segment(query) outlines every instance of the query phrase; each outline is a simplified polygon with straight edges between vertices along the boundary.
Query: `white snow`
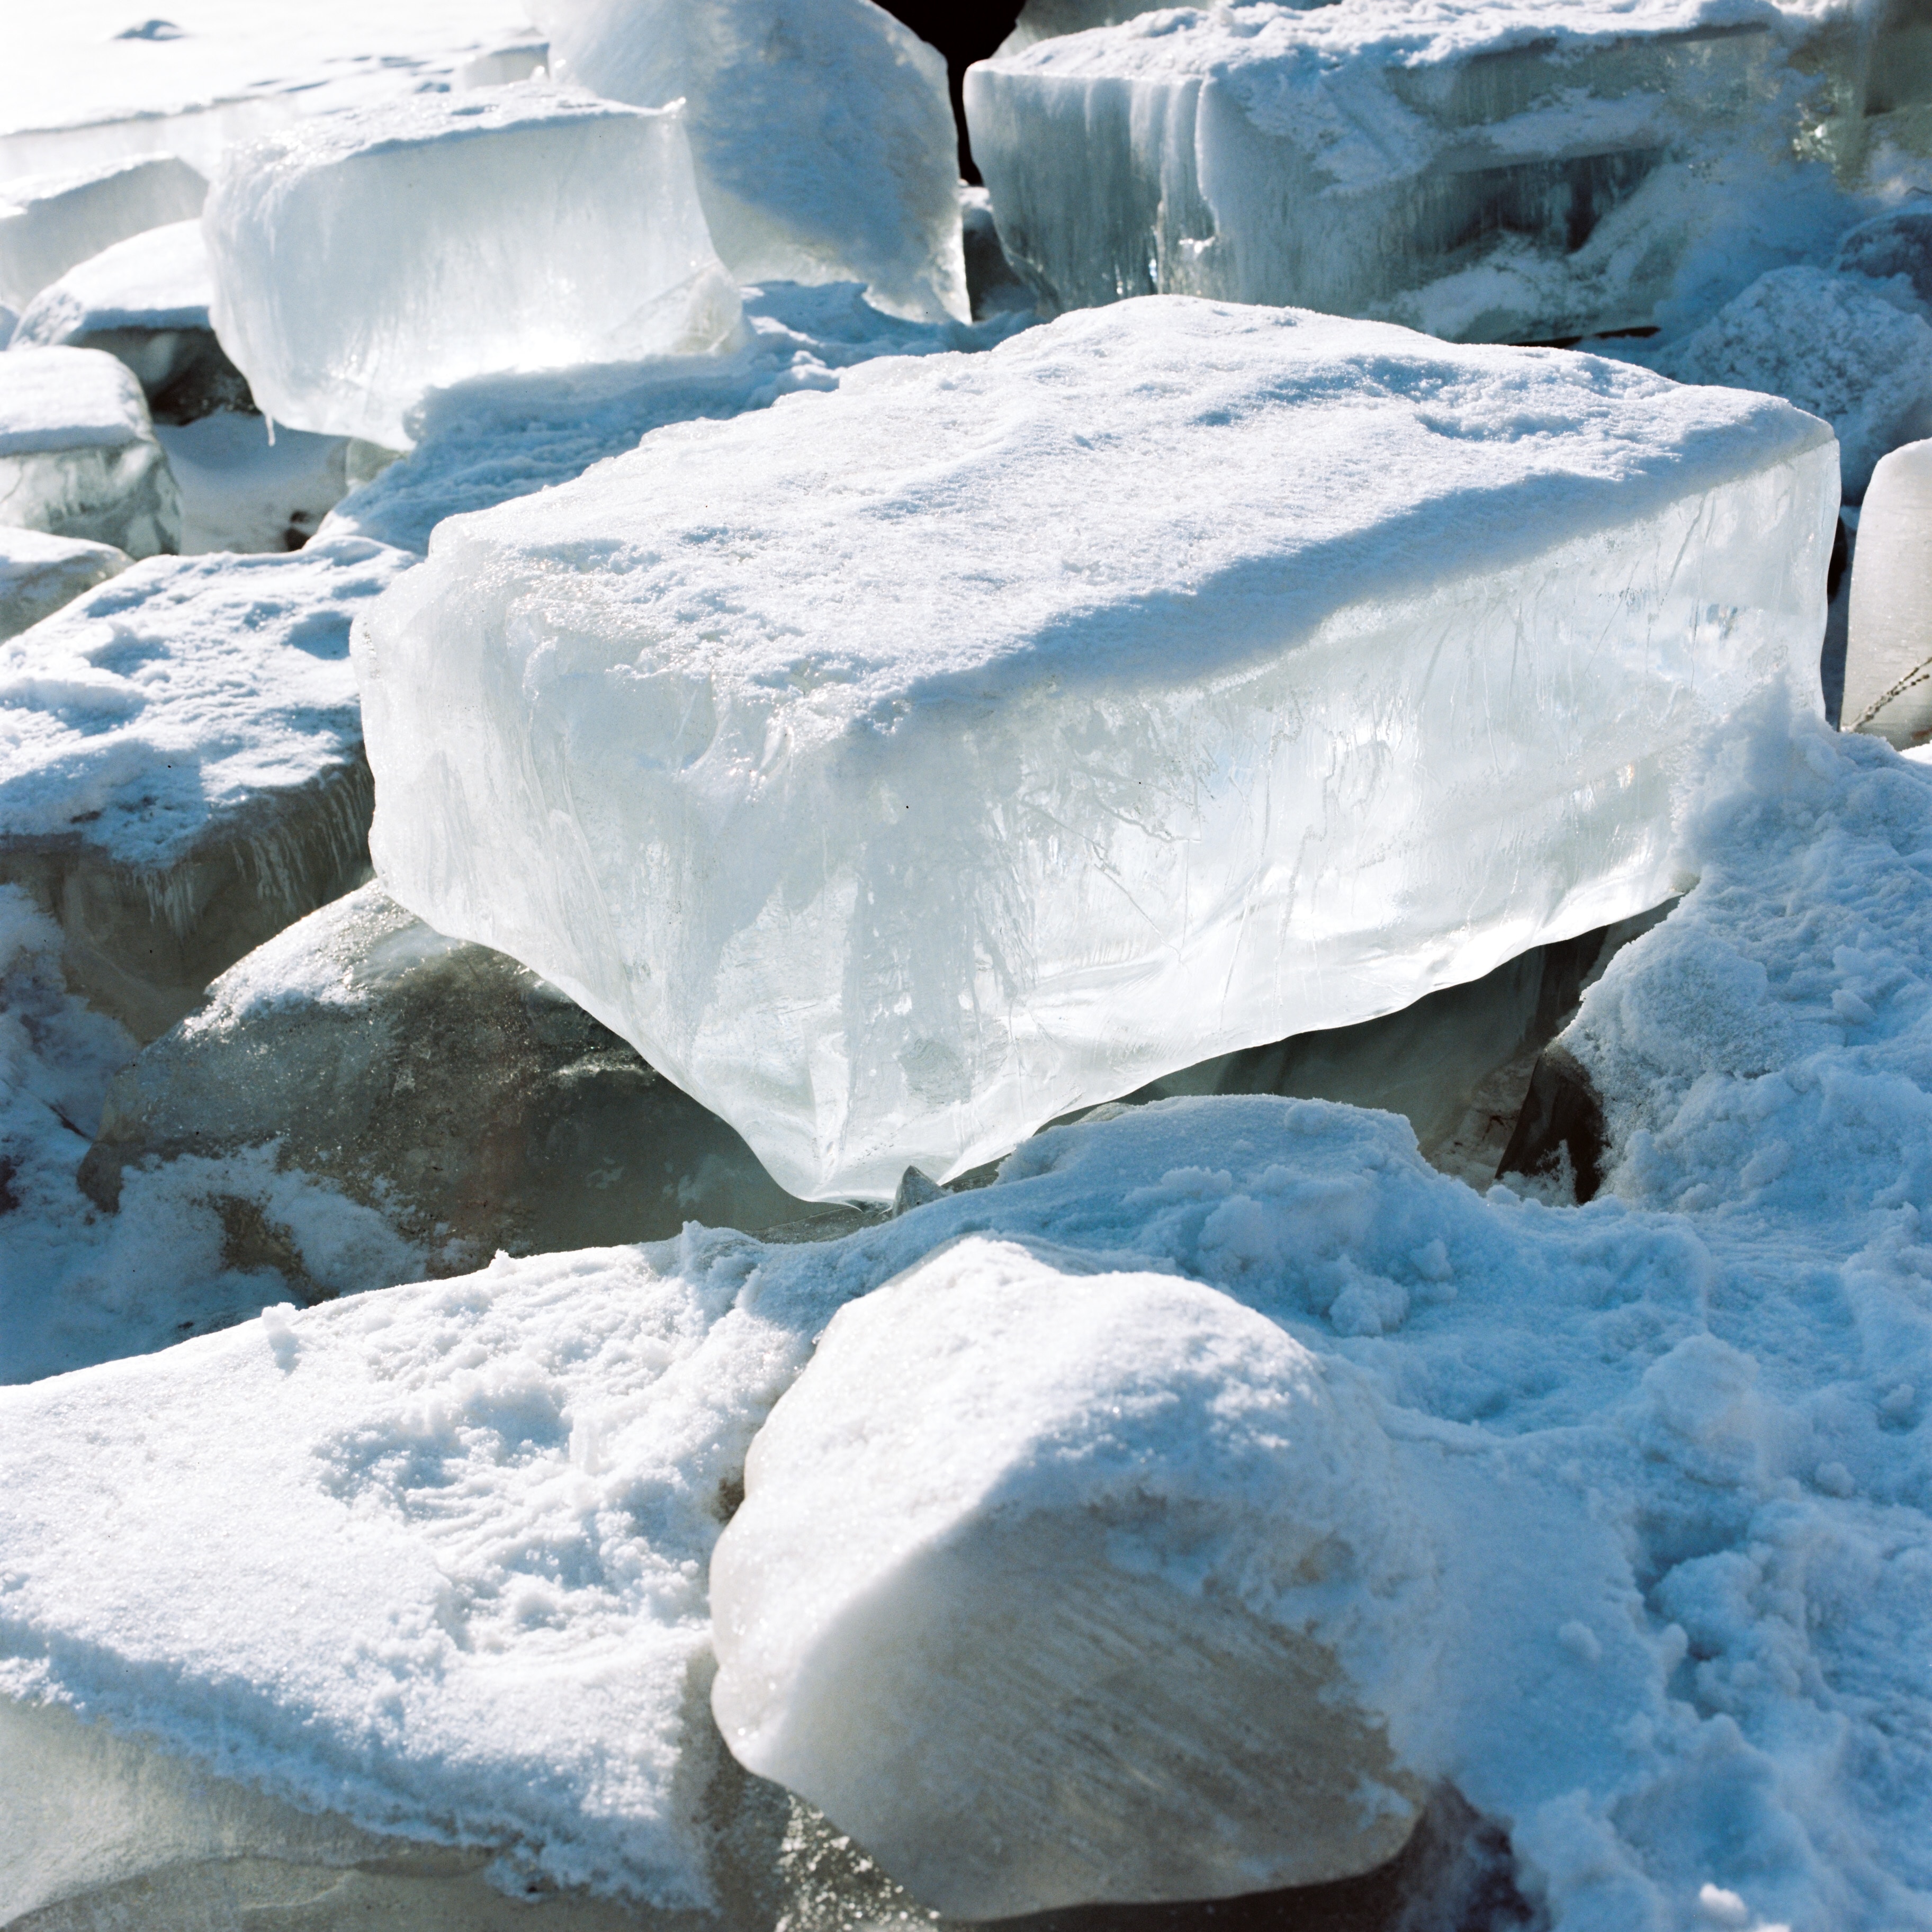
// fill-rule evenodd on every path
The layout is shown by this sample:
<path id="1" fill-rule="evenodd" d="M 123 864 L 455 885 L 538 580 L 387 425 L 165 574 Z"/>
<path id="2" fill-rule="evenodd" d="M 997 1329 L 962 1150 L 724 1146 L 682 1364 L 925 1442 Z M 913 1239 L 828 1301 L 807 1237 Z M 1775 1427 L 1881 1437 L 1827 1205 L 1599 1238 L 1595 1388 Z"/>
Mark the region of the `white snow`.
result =
<path id="1" fill-rule="evenodd" d="M 1355 0 L 1307 8 L 1248 3 L 1168 10 L 1001 52 L 966 75 L 968 124 L 1009 255 L 1060 308 L 1159 291 L 1306 306 L 1402 322 L 1452 339 L 1543 340 L 1653 324 L 1673 302 L 1694 295 L 1708 312 L 1766 268 L 1804 257 L 1886 195 L 1932 179 L 1923 160 L 1852 111 L 1868 94 L 1858 64 L 1914 58 L 1876 22 L 1870 44 L 1820 23 L 1824 8 L 1693 0 L 1574 4 L 1572 0 Z"/>
<path id="2" fill-rule="evenodd" d="M 1932 441 L 1918 441 L 1883 457 L 1875 470 L 1861 516 L 1852 582 L 1843 717 L 1846 728 L 1873 731 L 1902 748 L 1932 736 Z"/>
<path id="3" fill-rule="evenodd" d="M 176 156 L 132 159 L 74 176 L 16 177 L 0 187 L 0 298 L 24 308 L 40 290 L 78 265 L 130 236 L 199 215 L 208 184 L 200 173 Z"/>
<path id="4" fill-rule="evenodd" d="M 1000 1154 L 1043 1121 L 1222 1052 L 1388 1012 L 1530 948 L 1644 910 L 1674 890 L 1670 830 L 1708 735 L 1767 685 L 1814 694 L 1837 459 L 1825 427 L 1781 404 L 1552 352 L 1452 349 L 1386 326 L 1162 298 L 1066 317 L 983 355 L 872 363 L 826 398 L 794 397 L 733 422 L 672 427 L 572 484 L 439 528 L 428 560 L 356 630 L 378 808 L 371 848 L 388 890 L 439 930 L 494 945 L 556 982 L 745 1136 L 782 1186 L 802 1198 L 890 1197 L 908 1163 L 941 1179 Z"/>
<path id="5" fill-rule="evenodd" d="M 346 489 L 347 440 L 278 427 L 271 441 L 268 424 L 259 416 L 224 410 L 182 425 L 159 424 L 155 430 L 178 485 L 183 509 L 179 554 L 192 556 L 211 551 L 278 552 L 296 548 L 312 537 Z"/>
<path id="6" fill-rule="evenodd" d="M 674 108 L 646 112 L 532 82 L 406 100 L 316 120 L 230 152 L 218 172 L 203 223 L 216 282 L 215 332 L 270 417 L 295 427 L 406 448 L 410 412 L 429 390 L 477 375 L 712 350 L 735 339 L 739 300 L 712 251 L 696 196 L 682 122 Z"/>
<path id="7" fill-rule="evenodd" d="M 64 834 L 98 847 L 120 864 L 140 868 L 166 865 L 182 856 L 222 817 L 266 793 L 308 784 L 352 758 L 362 732 L 347 647 L 350 618 L 412 560 L 405 555 L 354 538 L 314 545 L 294 555 L 148 560 L 0 648 L 0 821 L 10 839 Z"/>
<path id="8" fill-rule="evenodd" d="M 14 346 L 56 346 L 104 330 L 207 330 L 213 280 L 198 217 L 166 224 L 118 242 L 75 266 L 41 290 L 20 315 Z"/>
<path id="9" fill-rule="evenodd" d="M 669 1902 L 706 1876 L 688 1802 L 716 1761 L 692 1704 L 709 1678 L 704 1571 L 753 1434 L 836 1310 L 965 1234 L 1022 1245 L 1042 1296 L 1156 1272 L 1207 1283 L 1276 1324 L 1336 1382 L 1362 1388 L 1436 1554 L 1435 1660 L 1390 1725 L 1405 1762 L 1446 1779 L 1510 1833 L 1519 1885 L 1556 1932 L 1780 1924 L 1877 1932 L 1932 1924 L 1932 1678 L 1924 1666 L 1932 1552 L 1932 1320 L 1925 1309 L 1932 1084 L 1932 770 L 1804 718 L 1784 730 L 1743 721 L 1683 854 L 1700 880 L 1672 918 L 1626 950 L 1584 1004 L 1596 1070 L 1624 1138 L 1604 1196 L 1560 1209 L 1430 1173 L 1391 1118 L 1309 1101 L 1180 1100 L 1040 1136 L 986 1190 L 947 1198 L 833 1245 L 784 1250 L 695 1230 L 662 1247 L 502 1262 L 478 1276 L 271 1314 L 224 1336 L 0 1394 L 0 1543 L 8 1688 L 153 1736 L 196 1763 L 376 1829 L 512 1846 L 504 1882 L 533 1871 Z M 1166 1441 L 1124 1417 L 1120 1454 Z"/>
<path id="10" fill-rule="evenodd" d="M 943 57 L 870 0 L 712 0 L 700 9 L 677 0 L 546 0 L 537 11 L 548 33 L 554 72 L 605 96 L 653 108 L 684 100 L 700 196 L 718 252 L 741 282 L 859 280 L 875 304 L 897 316 L 932 321 L 969 319 L 956 197 L 957 140 Z"/>
<path id="11" fill-rule="evenodd" d="M 710 1567 L 718 1727 L 740 1762 L 810 1799 L 926 1904 L 972 1921 L 1100 1901 L 1188 1900 L 1325 1882 L 1374 1868 L 1402 1849 L 1426 1793 L 1394 1760 L 1387 1733 L 1430 1673 L 1436 1557 L 1361 1378 L 1215 1289 L 1152 1274 L 1081 1274 L 1082 1262 L 971 1237 L 840 1311 L 748 1452 L 743 1501 Z"/>
<path id="12" fill-rule="evenodd" d="M 0 523 L 106 543 L 138 558 L 176 549 L 181 530 L 178 495 L 135 376 L 114 357 L 94 350 L 30 347 L 0 353 Z"/>
<path id="13" fill-rule="evenodd" d="M 1720 384 L 1776 394 L 1831 423 L 1840 443 L 1844 493 L 1848 501 L 1862 499 L 1878 460 L 1899 446 L 1932 434 L 1932 331 L 1908 281 L 1899 276 L 1886 281 L 1800 266 L 1772 271 L 1761 277 L 1699 328 L 1659 355 L 1632 356 L 1682 381 Z"/>
<path id="14" fill-rule="evenodd" d="M 89 589 L 128 567 L 131 560 L 113 547 L 86 540 L 52 536 L 40 532 L 0 526 L 0 640 L 14 635 L 70 602 Z"/>

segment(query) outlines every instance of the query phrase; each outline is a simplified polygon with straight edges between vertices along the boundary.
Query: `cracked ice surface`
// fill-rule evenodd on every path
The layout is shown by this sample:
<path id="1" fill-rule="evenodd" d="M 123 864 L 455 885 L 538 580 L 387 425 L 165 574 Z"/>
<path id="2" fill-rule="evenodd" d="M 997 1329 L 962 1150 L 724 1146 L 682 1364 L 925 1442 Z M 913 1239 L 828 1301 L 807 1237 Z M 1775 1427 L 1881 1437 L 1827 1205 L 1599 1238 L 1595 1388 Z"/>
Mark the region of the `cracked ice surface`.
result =
<path id="1" fill-rule="evenodd" d="M 1006 1151 L 1043 1121 L 1222 1052 L 1388 1012 L 1529 948 L 1643 910 L 1678 888 L 1674 830 L 1708 735 L 1767 686 L 1813 705 L 1837 454 L 1825 426 L 1766 398 L 1671 386 L 1628 368 L 1554 352 L 1450 348 L 1387 326 L 1165 298 L 1070 316 L 984 355 L 868 364 L 830 398 L 793 398 L 736 422 L 672 427 L 570 485 L 439 528 L 428 557 L 357 629 L 367 729 L 381 799 L 371 845 L 388 890 L 436 928 L 507 951 L 560 986 L 746 1136 L 782 1185 L 802 1197 L 890 1196 L 908 1163 L 944 1178 Z"/>

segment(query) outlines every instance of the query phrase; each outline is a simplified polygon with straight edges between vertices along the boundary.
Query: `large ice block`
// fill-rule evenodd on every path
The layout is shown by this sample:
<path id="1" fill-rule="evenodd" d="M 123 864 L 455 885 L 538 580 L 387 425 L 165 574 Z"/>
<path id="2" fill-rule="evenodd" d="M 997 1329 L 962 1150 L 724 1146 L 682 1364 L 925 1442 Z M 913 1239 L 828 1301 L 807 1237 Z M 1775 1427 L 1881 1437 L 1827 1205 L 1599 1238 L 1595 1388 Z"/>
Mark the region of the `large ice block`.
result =
<path id="1" fill-rule="evenodd" d="M 130 236 L 199 215 L 208 184 L 198 172 L 175 155 L 161 155 L 127 160 L 77 176 L 17 178 L 0 190 L 0 298 L 22 308 L 42 290 L 77 264 Z"/>
<path id="2" fill-rule="evenodd" d="M 409 100 L 312 122 L 232 152 L 218 172 L 204 219 L 216 287 L 215 332 L 269 416 L 298 428 L 407 448 L 410 414 L 429 391 L 485 374 L 558 368 L 713 348 L 734 337 L 739 298 L 713 252 L 696 195 L 683 122 L 676 110 L 642 111 L 536 82 Z"/>
<path id="3" fill-rule="evenodd" d="M 1262 4 L 1164 11 L 1000 52 L 968 71 L 964 93 L 973 149 L 992 193 L 1004 247 L 1053 305 L 1069 308 L 1154 291 L 1284 303 L 1399 321 L 1454 340 L 1548 340 L 1652 324 L 1666 299 L 1712 282 L 1720 302 L 1765 268 L 1799 258 L 1856 218 L 1862 176 L 1839 123 L 1868 124 L 1847 101 L 1823 36 L 1794 53 L 1798 18 L 1682 0 L 1580 6 L 1544 0 L 1346 0 L 1309 10 Z M 1888 182 L 1923 176 L 1926 163 L 1880 141 Z"/>
<path id="4" fill-rule="evenodd" d="M 182 531 L 178 493 L 135 376 L 114 357 L 98 350 L 64 348 L 14 348 L 0 356 L 0 524 L 111 544 L 137 559 L 176 550 Z"/>
<path id="5" fill-rule="evenodd" d="M 1143 1274 L 1072 1274 L 1018 1246 L 969 1237 L 835 1316 L 813 1358 L 750 1446 L 742 1504 L 718 1542 L 710 1568 L 718 1727 L 741 1763 L 808 1797 L 928 1906 L 974 1921 L 1098 1901 L 1207 1899 L 1354 1876 L 1399 1852 L 1420 1812 L 1422 1785 L 1392 1749 L 1376 1682 L 1426 1675 L 1436 1560 L 1369 1399 L 1349 1371 L 1318 1360 L 1270 1321 L 1207 1286 Z"/>
<path id="6" fill-rule="evenodd" d="M 652 107 L 684 99 L 704 208 L 720 254 L 741 280 L 861 281 L 872 300 L 892 314 L 925 321 L 969 318 L 956 193 L 957 140 L 944 58 L 871 0 L 715 0 L 700 8 L 677 0 L 550 0 L 538 10 L 548 31 L 554 71 L 608 97 Z"/>
<path id="7" fill-rule="evenodd" d="M 984 354 L 868 364 L 831 396 L 788 398 L 755 416 L 668 428 L 570 484 L 440 526 L 425 564 L 383 598 L 355 634 L 380 806 L 371 847 L 388 890 L 440 930 L 497 946 L 551 979 L 746 1136 L 782 1185 L 802 1197 L 891 1196 L 909 1162 L 941 1179 L 1003 1153 L 1042 1121 L 1221 1052 L 1387 1012 L 1528 949 L 1652 906 L 1676 888 L 1671 844 L 1708 734 L 1768 686 L 1814 709 L 1838 476 L 1829 430 L 1774 398 L 1672 386 L 1643 371 L 1558 351 L 1451 348 L 1396 328 L 1286 312 L 1159 298 L 1064 317 Z"/>

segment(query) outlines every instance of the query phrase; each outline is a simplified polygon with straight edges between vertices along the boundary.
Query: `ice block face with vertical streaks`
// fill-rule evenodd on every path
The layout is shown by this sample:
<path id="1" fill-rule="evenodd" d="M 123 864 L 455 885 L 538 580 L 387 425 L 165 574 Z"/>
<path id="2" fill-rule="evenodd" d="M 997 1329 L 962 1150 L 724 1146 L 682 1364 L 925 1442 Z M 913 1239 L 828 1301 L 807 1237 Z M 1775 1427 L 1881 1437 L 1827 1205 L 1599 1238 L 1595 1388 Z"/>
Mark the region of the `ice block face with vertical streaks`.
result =
<path id="1" fill-rule="evenodd" d="M 1222 1052 L 1388 1012 L 1549 940 L 1634 914 L 1676 890 L 1672 844 L 1710 738 L 1769 690 L 1812 707 L 1837 492 L 1836 448 L 1827 427 L 1773 398 L 1670 384 L 1646 371 L 1560 351 L 1454 347 L 1386 325 L 1159 298 L 1070 315 L 983 354 L 881 362 L 752 417 L 670 427 L 568 485 L 440 526 L 428 557 L 358 622 L 355 646 L 379 801 L 371 848 L 386 890 L 440 931 L 494 945 L 550 979 L 742 1132 L 787 1190 L 806 1198 L 890 1196 L 908 1164 L 943 1179 L 1004 1153 L 1042 1122 Z"/>

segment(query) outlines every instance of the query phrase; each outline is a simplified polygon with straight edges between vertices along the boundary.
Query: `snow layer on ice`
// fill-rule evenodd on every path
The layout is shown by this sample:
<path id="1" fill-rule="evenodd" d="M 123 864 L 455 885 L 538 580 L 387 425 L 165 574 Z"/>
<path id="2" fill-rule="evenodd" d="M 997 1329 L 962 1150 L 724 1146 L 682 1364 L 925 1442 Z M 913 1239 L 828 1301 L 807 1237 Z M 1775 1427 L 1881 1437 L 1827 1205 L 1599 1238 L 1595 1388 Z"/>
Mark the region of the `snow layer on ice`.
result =
<path id="1" fill-rule="evenodd" d="M 208 189 L 206 178 L 178 157 L 165 155 L 126 160 L 76 176 L 18 177 L 0 186 L 0 297 L 23 309 L 44 289 L 77 265 L 131 236 L 198 216 Z"/>
<path id="2" fill-rule="evenodd" d="M 836 388 L 848 371 L 879 356 L 914 356 L 986 349 L 1019 330 L 1031 317 L 1009 310 L 976 325 L 914 323 L 886 316 L 862 299 L 854 284 L 808 286 L 781 283 L 742 291 L 746 344 L 728 354 L 678 358 L 530 376 L 477 380 L 431 395 L 422 406 L 416 448 L 341 503 L 325 524 L 326 533 L 352 532 L 421 553 L 435 524 L 450 515 L 485 508 L 574 478 L 602 458 L 632 451 L 647 432 L 676 422 L 726 418 L 768 406 L 782 395 Z"/>
<path id="3" fill-rule="evenodd" d="M 1160 291 L 1297 304 L 1401 322 L 1451 339 L 1540 340 L 1651 324 L 1672 301 L 1694 292 L 1714 307 L 1763 269 L 1821 248 L 1870 206 L 1874 181 L 1890 190 L 1928 173 L 1913 147 L 1888 143 L 1848 106 L 1874 93 L 1844 66 L 1852 37 L 1831 29 L 1792 51 L 1825 10 L 1714 0 L 1639 0 L 1639 4 L 1548 4 L 1548 0 L 1357 0 L 1305 9 L 1256 3 L 1162 11 L 1000 53 L 968 71 L 964 95 L 974 150 L 992 193 L 1006 251 L 1058 308 Z M 1894 51 L 1880 22 L 1858 54 L 1882 69 Z M 1891 70 L 1915 73 L 1909 44 Z"/>
<path id="4" fill-rule="evenodd" d="M 501 40 L 524 16 L 512 0 L 494 15 L 472 0 L 334 0 L 323 7 L 262 6 L 259 0 L 170 0 L 166 32 L 142 32 L 118 0 L 76 0 L 60 8 L 14 8 L 8 21 L 8 61 L 0 69 L 0 176 L 26 171 L 73 171 L 154 152 L 178 154 L 207 172 L 229 142 L 266 132 L 298 116 L 452 84 L 464 56 Z"/>
<path id="5" fill-rule="evenodd" d="M 196 218 L 168 224 L 119 242 L 79 264 L 40 290 L 23 310 L 16 328 L 15 344 L 59 345 L 102 330 L 207 330 L 213 284 L 198 214 Z"/>
<path id="6" fill-rule="evenodd" d="M 976 1921 L 1095 1901 L 1210 1898 L 1348 1877 L 1384 1863 L 1410 1836 L 1424 1795 L 1392 1758 L 1385 1729 L 1428 1675 L 1436 1560 L 1371 1400 L 1352 1371 L 1322 1363 L 1271 1322 L 1208 1287 L 1150 1274 L 1070 1278 L 1065 1259 L 970 1238 L 842 1310 L 750 1448 L 741 1505 L 710 1564 L 718 1726 L 741 1763 L 808 1798 L 926 1904 Z"/>
<path id="7" fill-rule="evenodd" d="M 10 842 L 58 835 L 98 847 L 122 866 L 152 868 L 180 857 L 221 818 L 264 794 L 314 782 L 354 756 L 362 735 L 356 683 L 347 655 L 350 620 L 412 560 L 365 540 L 346 538 L 288 556 L 148 560 L 0 649 L 0 820 Z"/>
<path id="8" fill-rule="evenodd" d="M 1837 459 L 1825 427 L 1771 400 L 1689 388 L 1561 352 L 1452 349 L 1383 326 L 1162 298 L 1068 316 L 982 356 L 878 363 L 848 375 L 836 398 L 795 398 L 730 423 L 670 428 L 574 484 L 438 530 L 427 562 L 357 628 L 368 736 L 380 797 L 371 848 L 388 890 L 437 928 L 505 950 L 556 982 L 747 1138 L 780 1184 L 802 1198 L 891 1197 L 908 1163 L 942 1179 L 1002 1154 L 1043 1121 L 1220 1052 L 1386 1012 L 1531 948 L 1654 905 L 1674 889 L 1671 829 L 1706 735 L 1766 684 L 1815 695 Z"/>
<path id="9" fill-rule="evenodd" d="M 698 9 L 676 0 L 546 0 L 537 10 L 548 32 L 555 72 L 609 98 L 653 108 L 683 99 L 704 211 L 720 255 L 740 280 L 861 281 L 874 303 L 897 316 L 932 321 L 969 319 L 956 195 L 957 141 L 944 58 L 871 0 L 718 0 Z"/>
<path id="10" fill-rule="evenodd" d="M 1437 1539 L 1436 1667 L 1390 1729 L 1402 1756 L 1508 1829 L 1520 1885 L 1558 1932 L 1781 1924 L 1873 1932 L 1932 1924 L 1932 1677 L 1924 1667 L 1932 1556 L 1932 1321 L 1925 1308 L 1932 1191 L 1932 770 L 1803 719 L 1788 732 L 1741 730 L 1689 832 L 1697 886 L 1585 999 L 1620 1138 L 1611 1192 L 1562 1210 L 1430 1173 L 1393 1118 L 1314 1102 L 1182 1099 L 1039 1136 L 986 1189 L 946 1198 L 834 1244 L 784 1249 L 692 1229 L 676 1244 L 498 1264 L 480 1276 L 268 1316 L 180 1349 L 0 1394 L 0 1636 L 9 1688 L 158 1738 L 198 1763 L 374 1828 L 516 1845 L 513 1867 L 669 1899 L 704 1870 L 681 1804 L 712 1761 L 690 1712 L 706 1684 L 705 1570 L 754 1433 L 835 1311 L 964 1234 L 1024 1245 L 1048 1277 L 1174 1273 L 1224 1291 L 1366 1390 L 1414 1509 Z"/>
<path id="11" fill-rule="evenodd" d="M 131 560 L 124 553 L 107 544 L 0 526 L 0 640 L 13 636 L 69 603 L 89 589 L 124 569 Z"/>
<path id="12" fill-rule="evenodd" d="M 280 552 L 298 548 L 312 537 L 346 490 L 347 439 L 277 427 L 272 440 L 262 416 L 223 410 L 182 424 L 158 424 L 156 431 L 176 479 L 182 506 L 180 554 L 190 556 L 212 551 Z"/>
<path id="13" fill-rule="evenodd" d="M 1876 462 L 1890 450 L 1932 432 L 1932 330 L 1909 282 L 1900 276 L 1885 282 L 1801 266 L 1769 271 L 1702 326 L 1663 353 L 1640 358 L 1678 380 L 1746 388 L 1775 394 L 1830 422 L 1839 442 L 1845 496 L 1855 502 L 1862 498 Z"/>
<path id="14" fill-rule="evenodd" d="M 180 532 L 179 494 L 155 436 L 138 380 L 118 359 L 98 350 L 60 347 L 10 350 L 0 356 L 0 523 L 110 544 L 139 559 L 176 549 Z"/>
<path id="15" fill-rule="evenodd" d="M 410 412 L 428 391 L 473 376 L 714 349 L 735 339 L 739 300 L 713 252 L 698 200 L 680 112 L 638 110 L 536 82 L 451 95 L 431 94 L 310 122 L 230 152 L 218 171 L 203 221 L 217 290 L 216 332 L 268 416 L 298 428 L 406 448 Z"/>
<path id="16" fill-rule="evenodd" d="M 1846 728 L 1873 731 L 1902 748 L 1932 737 L 1932 441 L 1922 441 L 1892 452 L 1876 469 L 1862 514 L 1852 582 L 1843 715 Z"/>

